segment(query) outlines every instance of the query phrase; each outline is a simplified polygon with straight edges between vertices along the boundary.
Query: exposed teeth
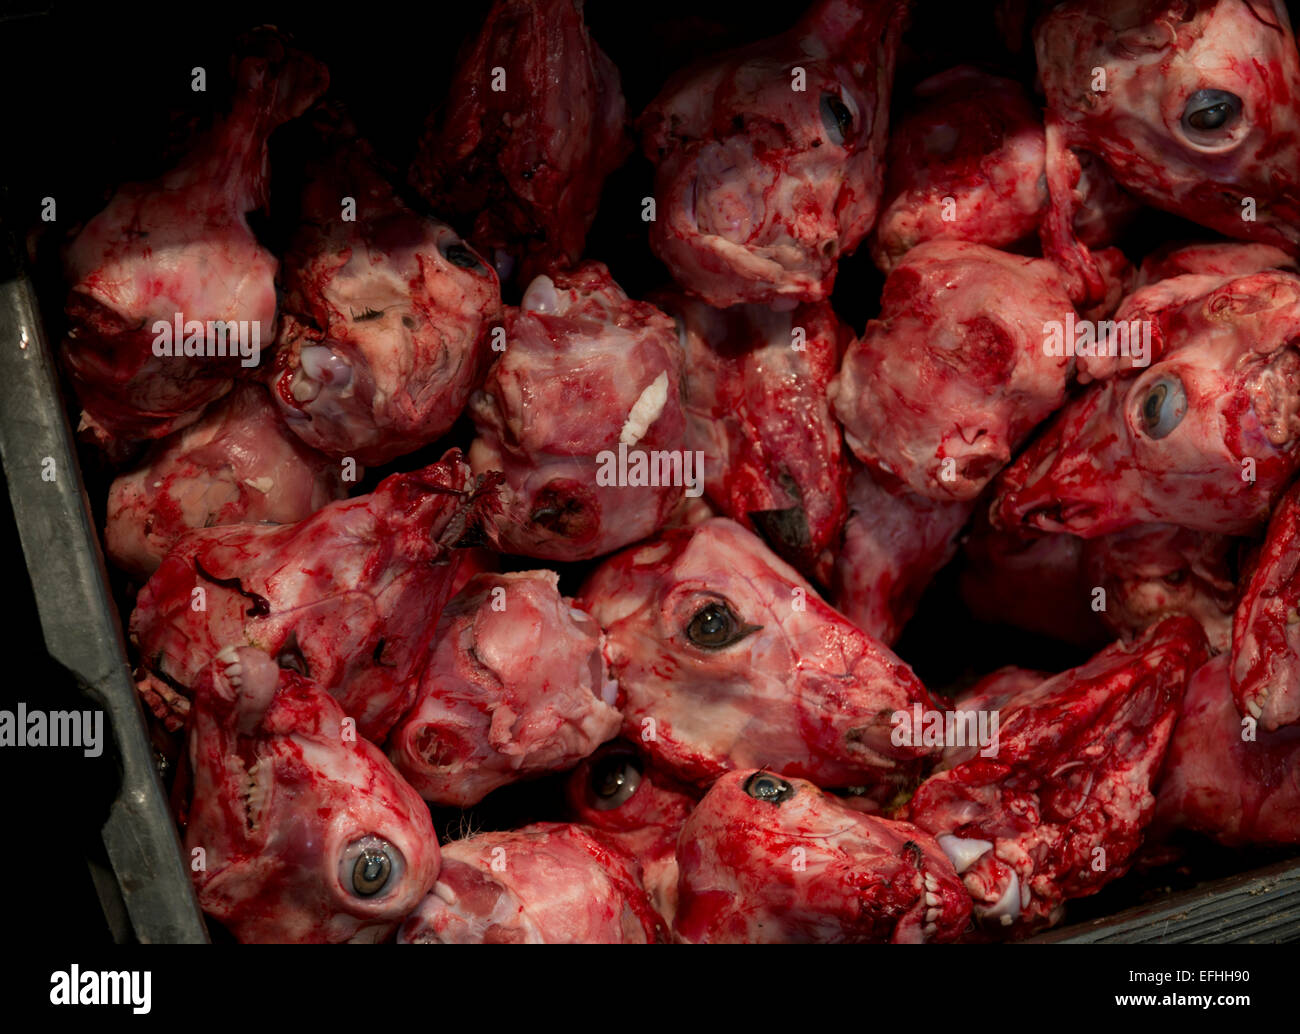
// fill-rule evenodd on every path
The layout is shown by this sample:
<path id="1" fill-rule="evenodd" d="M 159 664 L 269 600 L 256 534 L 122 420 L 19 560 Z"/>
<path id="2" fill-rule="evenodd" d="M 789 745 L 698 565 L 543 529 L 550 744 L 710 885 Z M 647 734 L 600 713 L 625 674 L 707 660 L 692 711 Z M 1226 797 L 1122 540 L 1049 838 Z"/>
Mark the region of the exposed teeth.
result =
<path id="1" fill-rule="evenodd" d="M 927 938 L 933 935 L 937 930 L 937 924 L 931 923 L 926 923 L 923 927 L 923 936 Z"/>
<path id="2" fill-rule="evenodd" d="M 1247 702 L 1247 709 L 1252 718 L 1259 719 L 1262 713 L 1262 707 L 1256 698 Z"/>
<path id="3" fill-rule="evenodd" d="M 558 312 L 559 304 L 558 293 L 552 280 L 548 276 L 539 275 L 528 286 L 521 301 L 521 309 L 545 314 Z"/>
<path id="4" fill-rule="evenodd" d="M 939 889 L 939 885 L 936 877 L 932 874 L 928 872 L 924 874 L 924 885 L 928 891 L 937 892 Z"/>
<path id="5" fill-rule="evenodd" d="M 939 908 L 928 908 L 926 914 L 926 922 L 929 924 L 935 924 L 943 911 Z"/>
<path id="6" fill-rule="evenodd" d="M 310 402 L 318 396 L 320 389 L 320 384 L 304 374 L 301 368 L 294 372 L 290 385 L 290 393 L 295 401 L 301 403 Z"/>
<path id="7" fill-rule="evenodd" d="M 449 905 L 453 906 L 458 902 L 458 897 L 452 888 L 443 882 L 439 881 L 434 884 L 433 891 L 439 898 Z"/>
<path id="8" fill-rule="evenodd" d="M 242 665 L 239 660 L 239 656 L 234 646 L 227 646 L 221 650 L 215 658 L 223 667 L 223 673 L 232 688 L 238 689 L 242 684 Z"/>
<path id="9" fill-rule="evenodd" d="M 313 345 L 302 349 L 299 356 L 301 372 L 314 382 L 329 385 L 338 390 L 346 389 L 352 382 L 353 372 L 351 366 L 341 357 L 325 346 Z M 295 381 L 294 390 L 297 398 Z"/>
<path id="10" fill-rule="evenodd" d="M 983 854 L 992 849 L 993 845 L 990 841 L 958 837 L 948 834 L 937 836 L 937 842 L 953 864 L 957 873 L 962 874 L 974 864 Z"/>
<path id="11" fill-rule="evenodd" d="M 263 494 L 268 494 L 274 486 L 274 480 L 268 476 L 264 476 L 257 478 L 250 478 L 244 479 L 244 483 L 255 490 Z"/>
<path id="12" fill-rule="evenodd" d="M 927 892 L 925 896 L 925 903 L 929 906 L 934 907 L 942 904 L 942 899 L 938 894 Z"/>
<path id="13" fill-rule="evenodd" d="M 248 828 L 251 831 L 257 828 L 257 822 L 264 808 L 266 793 L 266 789 L 259 777 L 259 771 L 262 762 L 259 758 L 247 771 L 247 787 L 245 797 L 245 804 Z"/>
<path id="14" fill-rule="evenodd" d="M 1003 926 L 1011 925 L 1021 912 L 1021 895 L 1020 882 L 1016 873 L 1012 872 L 1008 883 L 1003 893 L 997 902 L 983 913 L 984 918 L 998 918 Z"/>

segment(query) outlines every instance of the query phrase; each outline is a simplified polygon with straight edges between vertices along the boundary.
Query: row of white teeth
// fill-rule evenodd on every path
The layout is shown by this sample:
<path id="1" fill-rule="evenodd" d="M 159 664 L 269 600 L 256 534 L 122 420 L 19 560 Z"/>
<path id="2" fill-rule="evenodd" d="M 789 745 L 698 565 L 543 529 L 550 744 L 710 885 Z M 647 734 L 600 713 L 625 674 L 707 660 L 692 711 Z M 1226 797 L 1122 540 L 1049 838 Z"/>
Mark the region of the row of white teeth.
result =
<path id="1" fill-rule="evenodd" d="M 238 690 L 242 684 L 242 664 L 239 660 L 237 651 L 234 646 L 228 645 L 219 652 L 215 659 L 223 665 L 223 670 L 228 682 L 233 689 Z"/>
<path id="2" fill-rule="evenodd" d="M 939 893 L 940 887 L 938 881 L 932 874 L 928 872 L 924 874 L 925 900 L 927 907 L 923 929 L 923 936 L 929 939 L 937 930 L 937 922 L 942 913 L 942 898 Z"/>

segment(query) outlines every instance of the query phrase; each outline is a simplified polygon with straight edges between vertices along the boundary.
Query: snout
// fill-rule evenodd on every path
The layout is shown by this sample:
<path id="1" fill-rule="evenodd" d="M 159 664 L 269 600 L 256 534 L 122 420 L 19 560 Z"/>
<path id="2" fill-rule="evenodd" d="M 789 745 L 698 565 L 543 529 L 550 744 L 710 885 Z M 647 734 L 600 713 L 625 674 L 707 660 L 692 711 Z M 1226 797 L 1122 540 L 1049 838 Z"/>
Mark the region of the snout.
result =
<path id="1" fill-rule="evenodd" d="M 773 170 L 757 160 L 748 137 L 737 135 L 724 140 L 705 143 L 698 149 L 693 189 L 689 195 L 690 210 L 701 233 L 713 234 L 735 244 L 745 244 L 767 220 L 766 198 L 774 179 Z"/>
<path id="2" fill-rule="evenodd" d="M 1109 394 L 1108 387 L 1099 389 L 1064 412 L 999 479 L 989 515 L 994 526 L 1009 530 L 1029 528 L 1052 532 L 1067 532 L 1083 538 L 1093 538 L 1121 530 L 1145 518 L 1141 505 L 1141 486 L 1126 447 L 1125 428 L 1116 425 L 1109 408 L 1103 404 Z"/>
<path id="3" fill-rule="evenodd" d="M 971 500 L 978 496 L 991 478 L 1010 462 L 1011 454 L 1006 436 L 980 430 L 972 432 L 960 428 L 944 441 L 931 473 L 935 485 L 954 499 Z"/>
<path id="4" fill-rule="evenodd" d="M 528 522 L 535 531 L 542 531 L 575 544 L 583 544 L 592 540 L 600 529 L 600 505 L 589 487 L 571 478 L 552 478 L 533 494 L 527 517 Z"/>
<path id="5" fill-rule="evenodd" d="M 299 356 L 299 366 L 292 374 L 288 387 L 289 393 L 296 402 L 304 405 L 315 400 L 323 389 L 330 389 L 336 392 L 345 391 L 353 381 L 353 370 L 347 360 L 326 346 L 309 345 L 302 349 Z"/>
<path id="6" fill-rule="evenodd" d="M 836 672 L 830 662 L 809 670 L 815 659 L 805 658 L 797 681 L 801 720 L 808 730 L 810 742 L 834 761 L 856 770 L 878 770 L 884 772 L 910 768 L 923 759 L 937 756 L 940 746 L 924 744 L 917 714 L 935 710 L 934 702 L 916 676 L 901 662 L 887 658 L 882 648 L 880 657 L 865 657 L 847 672 Z"/>

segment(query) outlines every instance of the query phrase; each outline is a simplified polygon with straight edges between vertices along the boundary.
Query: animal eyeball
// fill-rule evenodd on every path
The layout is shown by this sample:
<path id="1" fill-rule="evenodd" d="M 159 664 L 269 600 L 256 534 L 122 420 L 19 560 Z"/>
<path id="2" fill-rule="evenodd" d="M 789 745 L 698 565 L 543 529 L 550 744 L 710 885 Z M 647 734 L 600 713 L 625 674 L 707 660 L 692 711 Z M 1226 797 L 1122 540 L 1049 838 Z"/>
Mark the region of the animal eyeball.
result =
<path id="1" fill-rule="evenodd" d="M 778 805 L 792 797 L 795 792 L 794 786 L 770 772 L 757 772 L 746 781 L 743 788 L 746 794 L 755 799 Z"/>
<path id="2" fill-rule="evenodd" d="M 588 799 L 592 807 L 601 811 L 612 810 L 619 807 L 630 799 L 639 787 L 642 777 L 641 768 L 634 756 L 624 752 L 612 752 L 596 761 L 592 766 L 588 782 Z"/>
<path id="3" fill-rule="evenodd" d="M 291 634 L 290 638 L 276 658 L 276 663 L 281 669 L 290 670 L 304 677 L 310 678 L 310 671 L 309 666 L 297 642 L 296 635 Z"/>
<path id="4" fill-rule="evenodd" d="M 473 270 L 485 268 L 473 250 L 464 243 L 458 240 L 446 245 L 440 245 L 439 249 L 445 258 L 454 265 L 464 269 Z"/>
<path id="5" fill-rule="evenodd" d="M 852 113 L 839 95 L 825 92 L 820 99 L 820 110 L 822 123 L 831 141 L 839 146 L 844 146 L 852 131 L 853 125 Z"/>
<path id="6" fill-rule="evenodd" d="M 1174 377 L 1164 377 L 1153 383 L 1140 401 L 1139 422 L 1146 435 L 1154 440 L 1164 438 L 1180 424 L 1187 411 L 1186 395 L 1181 381 Z"/>
<path id="7" fill-rule="evenodd" d="M 404 871 L 404 861 L 400 851 L 380 837 L 368 835 L 353 842 L 346 848 L 340 863 L 340 879 L 346 889 L 355 896 L 362 898 L 371 898 L 381 895 L 385 890 L 399 882 Z"/>
<path id="8" fill-rule="evenodd" d="M 1235 125 L 1241 114 L 1242 102 L 1238 96 L 1226 91 L 1214 89 L 1202 89 L 1192 94 L 1185 105 L 1182 117 L 1182 128 L 1195 143 L 1203 139 L 1212 143 Z"/>
<path id="9" fill-rule="evenodd" d="M 728 604 L 722 601 L 714 601 L 705 605 L 694 614 L 685 630 L 687 637 L 693 644 L 706 649 L 717 650 L 733 644 L 756 630 L 758 626 L 744 626 Z"/>

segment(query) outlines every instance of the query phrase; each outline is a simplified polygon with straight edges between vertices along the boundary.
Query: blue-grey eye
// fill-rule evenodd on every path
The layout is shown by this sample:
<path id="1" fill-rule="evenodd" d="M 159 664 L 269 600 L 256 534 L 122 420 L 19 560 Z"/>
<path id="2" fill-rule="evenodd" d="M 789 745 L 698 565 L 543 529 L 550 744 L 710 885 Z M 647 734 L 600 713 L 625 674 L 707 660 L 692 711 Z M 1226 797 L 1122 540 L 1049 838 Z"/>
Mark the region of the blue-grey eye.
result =
<path id="1" fill-rule="evenodd" d="M 851 134 L 853 127 L 853 117 L 852 113 L 839 95 L 830 93 L 822 93 L 820 101 L 820 112 L 823 125 L 831 141 L 839 146 L 843 146 Z"/>
<path id="2" fill-rule="evenodd" d="M 449 262 L 463 269 L 477 270 L 481 268 L 485 268 L 474 251 L 461 241 L 457 241 L 447 244 L 440 244 L 440 251 Z"/>
<path id="3" fill-rule="evenodd" d="M 1205 89 L 1194 92 L 1186 103 L 1182 117 L 1183 128 L 1190 136 L 1218 134 L 1231 128 L 1241 115 L 1242 105 L 1240 97 L 1227 91 L 1212 89 Z"/>
<path id="4" fill-rule="evenodd" d="M 400 851 L 380 837 L 369 835 L 352 842 L 345 850 L 340 863 L 340 878 L 345 888 L 357 897 L 368 898 L 379 896 L 400 880 L 404 870 L 404 861 Z"/>
<path id="5" fill-rule="evenodd" d="M 1187 400 L 1182 382 L 1176 377 L 1166 376 L 1152 383 L 1140 400 L 1140 424 L 1147 436 L 1153 439 L 1160 439 L 1171 433 L 1181 422 L 1187 412 Z"/>
<path id="6" fill-rule="evenodd" d="M 745 793 L 754 799 L 764 801 L 778 805 L 793 796 L 795 792 L 794 786 L 770 772 L 757 772 L 746 781 L 743 788 Z"/>

